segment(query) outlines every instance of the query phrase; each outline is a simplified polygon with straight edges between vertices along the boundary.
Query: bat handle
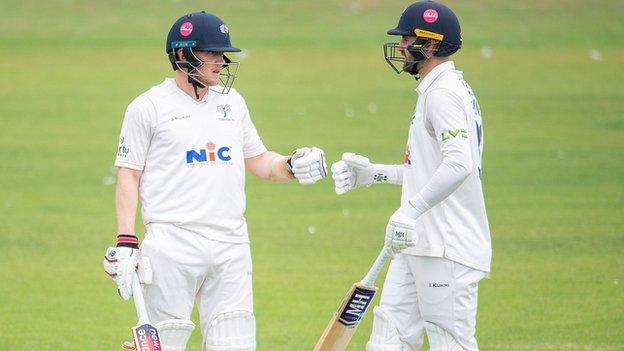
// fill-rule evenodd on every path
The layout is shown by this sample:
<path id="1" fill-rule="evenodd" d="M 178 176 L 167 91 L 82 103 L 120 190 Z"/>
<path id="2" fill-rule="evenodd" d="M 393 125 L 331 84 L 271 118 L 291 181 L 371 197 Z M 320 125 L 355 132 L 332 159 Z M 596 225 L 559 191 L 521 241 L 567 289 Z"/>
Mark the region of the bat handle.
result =
<path id="1" fill-rule="evenodd" d="M 366 275 L 361 282 L 363 286 L 372 288 L 374 287 L 375 281 L 385 264 L 390 257 L 387 252 L 385 246 L 381 251 L 370 269 Z"/>
<path id="2" fill-rule="evenodd" d="M 143 294 L 141 285 L 137 274 L 134 272 L 132 283 L 132 291 L 134 299 L 135 307 L 137 312 L 138 320 L 138 325 L 150 324 L 149 319 L 146 308 Z"/>

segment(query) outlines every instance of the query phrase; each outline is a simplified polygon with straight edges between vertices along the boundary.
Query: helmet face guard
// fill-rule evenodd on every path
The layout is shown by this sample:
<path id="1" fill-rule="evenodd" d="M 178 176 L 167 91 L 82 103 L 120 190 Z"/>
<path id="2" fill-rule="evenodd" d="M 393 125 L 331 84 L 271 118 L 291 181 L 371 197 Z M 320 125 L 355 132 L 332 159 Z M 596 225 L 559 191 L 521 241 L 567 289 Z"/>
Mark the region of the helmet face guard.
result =
<path id="1" fill-rule="evenodd" d="M 169 54 L 170 61 L 176 70 L 177 69 L 186 74 L 190 83 L 199 88 L 207 88 L 214 92 L 222 94 L 228 94 L 236 78 L 240 63 L 237 61 L 231 61 L 223 52 L 224 63 L 219 62 L 222 67 L 219 78 L 220 84 L 212 86 L 206 86 L 201 79 L 203 75 L 198 69 L 205 64 L 218 64 L 215 62 L 203 61 L 195 55 L 195 51 L 191 47 L 181 49 L 184 54 L 185 60 L 181 60 L 177 57 L 176 50 Z"/>
<path id="2" fill-rule="evenodd" d="M 430 47 L 436 43 L 428 39 L 417 38 L 412 44 L 405 46 L 395 42 L 389 42 L 384 44 L 384 58 L 391 68 L 398 74 L 405 72 L 415 75 L 419 74 L 417 66 L 419 62 L 423 61 L 433 56 L 429 50 Z M 404 53 L 405 50 L 413 57 L 410 60 Z"/>

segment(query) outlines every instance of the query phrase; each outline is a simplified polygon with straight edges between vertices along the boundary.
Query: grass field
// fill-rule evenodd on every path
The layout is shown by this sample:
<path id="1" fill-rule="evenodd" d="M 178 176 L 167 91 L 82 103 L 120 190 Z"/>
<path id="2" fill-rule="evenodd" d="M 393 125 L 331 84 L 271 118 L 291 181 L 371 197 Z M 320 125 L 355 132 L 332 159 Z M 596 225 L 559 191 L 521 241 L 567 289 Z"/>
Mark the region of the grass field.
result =
<path id="1" fill-rule="evenodd" d="M 219 14 L 228 23 L 234 44 L 246 49 L 235 87 L 245 96 L 257 128 L 269 148 L 285 153 L 300 145 L 321 145 L 333 162 L 345 151 L 359 152 L 378 162 L 399 163 L 404 149 L 408 123 L 415 103 L 414 80 L 394 74 L 383 60 L 381 46 L 407 2 L 394 0 L 152 1 L 0 0 L 0 75 L 0 351 L 53 350 L 117 350 L 135 320 L 132 305 L 121 301 L 100 265 L 106 247 L 112 243 L 115 230 L 111 169 L 124 108 L 134 97 L 171 73 L 164 52 L 164 39 L 170 25 L 182 13 L 202 9 Z M 543 0 L 539 1 L 447 1 L 462 20 L 465 46 L 454 60 L 476 92 L 483 110 L 485 134 L 484 183 L 494 249 L 493 273 L 481 283 L 477 334 L 482 350 L 612 350 L 624 350 L 624 26 L 622 1 Z M 366 271 L 380 246 L 387 219 L 398 205 L 400 188 L 382 185 L 337 197 L 329 180 L 312 187 L 272 184 L 249 177 L 247 185 L 249 222 L 254 260 L 254 287 L 259 351 L 310 351 L 347 288 Z M 348 350 L 363 350 L 373 321 L 369 312 Z M 188 351 L 198 351 L 200 336 L 196 331 Z"/>

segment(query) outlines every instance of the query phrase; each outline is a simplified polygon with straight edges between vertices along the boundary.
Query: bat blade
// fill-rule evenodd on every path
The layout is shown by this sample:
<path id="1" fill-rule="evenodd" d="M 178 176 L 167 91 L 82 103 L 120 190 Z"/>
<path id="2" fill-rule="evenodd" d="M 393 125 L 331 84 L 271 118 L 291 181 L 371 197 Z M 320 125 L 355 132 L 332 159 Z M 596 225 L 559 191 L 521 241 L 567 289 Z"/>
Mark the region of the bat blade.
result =
<path id="1" fill-rule="evenodd" d="M 347 293 L 340 306 L 328 324 L 316 345 L 313 351 L 344 351 L 352 338 L 362 318 L 374 296 L 377 289 L 374 287 L 368 287 L 356 282 Z"/>
<path id="2" fill-rule="evenodd" d="M 150 324 L 141 324 L 143 325 L 138 325 L 132 329 L 134 342 L 137 351 L 163 351 L 157 329 Z"/>

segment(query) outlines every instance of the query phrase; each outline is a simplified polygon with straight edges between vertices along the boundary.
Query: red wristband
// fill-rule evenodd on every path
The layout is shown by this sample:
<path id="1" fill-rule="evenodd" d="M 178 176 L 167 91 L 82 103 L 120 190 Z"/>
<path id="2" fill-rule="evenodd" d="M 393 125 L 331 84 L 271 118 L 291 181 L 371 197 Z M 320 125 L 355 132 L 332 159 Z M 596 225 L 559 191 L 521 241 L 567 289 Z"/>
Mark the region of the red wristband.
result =
<path id="1" fill-rule="evenodd" d="M 138 245 L 139 243 L 138 238 L 134 235 L 123 234 L 119 234 L 117 237 L 117 247 L 129 247 L 133 248 L 138 249 Z"/>

